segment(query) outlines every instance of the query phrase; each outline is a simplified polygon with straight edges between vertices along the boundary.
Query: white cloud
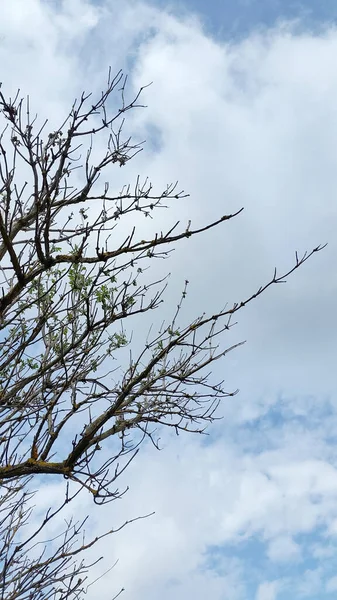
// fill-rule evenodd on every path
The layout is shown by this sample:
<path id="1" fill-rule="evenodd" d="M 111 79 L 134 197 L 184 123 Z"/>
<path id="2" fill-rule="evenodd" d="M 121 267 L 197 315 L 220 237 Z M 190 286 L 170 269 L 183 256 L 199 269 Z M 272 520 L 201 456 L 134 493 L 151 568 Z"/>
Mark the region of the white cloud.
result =
<path id="1" fill-rule="evenodd" d="M 330 593 L 337 591 L 337 576 L 334 576 L 327 581 L 326 586 L 326 591 Z"/>
<path id="2" fill-rule="evenodd" d="M 271 541 L 269 545 L 268 552 L 268 556 L 271 561 L 278 562 L 297 562 L 301 557 L 301 551 L 300 547 L 294 540 L 287 536 L 282 535 L 276 538 Z"/>
<path id="3" fill-rule="evenodd" d="M 259 585 L 258 592 L 257 590 L 256 600 L 276 600 L 277 598 L 278 582 L 274 581 L 270 582 L 265 582 Z"/>
<path id="4" fill-rule="evenodd" d="M 309 569 L 302 573 L 300 578 L 296 582 L 295 586 L 296 592 L 300 597 L 314 597 L 318 594 L 324 594 L 324 590 L 322 578 L 322 568 L 318 568 L 314 569 Z"/>

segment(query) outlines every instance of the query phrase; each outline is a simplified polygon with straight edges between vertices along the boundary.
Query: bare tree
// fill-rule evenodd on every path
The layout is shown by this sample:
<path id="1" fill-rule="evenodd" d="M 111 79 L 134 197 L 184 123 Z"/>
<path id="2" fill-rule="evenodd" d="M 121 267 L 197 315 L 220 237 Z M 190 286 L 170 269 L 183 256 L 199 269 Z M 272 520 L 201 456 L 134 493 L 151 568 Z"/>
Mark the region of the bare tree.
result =
<path id="1" fill-rule="evenodd" d="M 156 309 L 163 302 L 166 280 L 149 280 L 147 269 L 154 257 L 165 257 L 177 242 L 218 226 L 238 215 L 242 209 L 195 229 L 177 222 L 146 240 L 138 234 L 140 216 L 150 218 L 171 200 L 185 198 L 174 183 L 157 194 L 149 181 L 139 179 L 116 194 L 100 177 L 112 164 L 121 167 L 141 150 L 142 146 L 123 136 L 124 114 L 140 105 L 140 92 L 130 102 L 126 101 L 125 79 L 121 72 L 113 78 L 109 75 L 105 91 L 95 100 L 84 93 L 73 105 L 67 118 L 57 130 L 45 135 L 46 123 L 40 128 L 36 117 L 32 118 L 28 100 L 6 98 L 0 89 L 1 115 L 7 122 L 0 139 L 0 256 L 1 262 L 0 329 L 0 419 L 1 547 L 0 551 L 1 599 L 18 599 L 80 598 L 86 591 L 88 567 L 81 554 L 99 539 L 85 541 L 81 536 L 84 523 L 68 522 L 52 544 L 40 541 L 48 525 L 80 491 L 90 493 L 95 503 L 103 504 L 121 496 L 124 492 L 116 488 L 116 480 L 135 457 L 143 440 L 148 437 L 157 446 L 156 428 L 164 426 L 185 431 L 201 432 L 218 416 L 217 409 L 222 399 L 234 395 L 212 377 L 212 364 L 234 348 L 223 346 L 225 332 L 230 328 L 233 315 L 275 283 L 280 283 L 321 247 L 296 259 L 291 269 L 280 277 L 275 270 L 271 279 L 246 299 L 211 315 L 204 314 L 184 325 L 180 324 L 180 312 L 186 293 L 187 281 L 173 318 L 143 340 L 141 351 L 135 354 L 134 346 L 125 326 L 126 320 Z M 36 478 L 59 475 L 67 480 L 64 501 L 57 507 L 49 510 L 37 528 L 25 535 L 25 526 L 31 518 L 32 483 Z M 112 437 L 116 451 L 103 460 L 99 451 Z M 93 142 L 96 138 L 106 140 L 105 152 L 96 160 Z M 120 107 L 111 116 L 108 109 L 116 93 Z M 129 215 L 134 215 L 132 227 L 123 234 Z M 125 363 L 125 348 L 130 349 Z M 117 365 L 124 367 L 121 376 Z"/>

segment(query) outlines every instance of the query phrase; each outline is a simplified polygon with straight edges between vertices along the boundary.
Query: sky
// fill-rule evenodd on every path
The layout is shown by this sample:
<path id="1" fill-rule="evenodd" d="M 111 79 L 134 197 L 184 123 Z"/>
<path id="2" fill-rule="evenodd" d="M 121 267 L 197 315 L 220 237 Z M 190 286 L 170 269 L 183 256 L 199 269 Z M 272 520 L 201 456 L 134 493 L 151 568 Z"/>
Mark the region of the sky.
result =
<path id="1" fill-rule="evenodd" d="M 190 195 L 183 205 L 174 205 L 152 225 L 161 229 L 162 222 L 191 219 L 195 226 L 244 207 L 242 214 L 221 228 L 181 244 L 163 267 L 172 273 L 163 311 L 173 311 L 186 277 L 190 281 L 187 310 L 192 319 L 205 310 L 212 312 L 226 303 L 244 299 L 272 276 L 275 265 L 285 272 L 293 263 L 295 254 L 328 242 L 326 249 L 312 258 L 283 285 L 276 286 L 238 314 L 238 323 L 222 341 L 225 347 L 245 339 L 246 343 L 214 367 L 214 378 L 225 379 L 228 390 L 239 388 L 239 394 L 225 401 L 222 410 L 223 420 L 211 426 L 208 437 L 163 435 L 161 452 L 146 444 L 123 478 L 130 489 L 121 502 L 96 509 L 84 499 L 76 511 L 90 514 L 90 531 L 95 534 L 128 518 L 155 511 L 155 516 L 136 522 L 101 543 L 99 551 L 106 559 L 93 569 L 93 580 L 118 559 L 116 566 L 88 590 L 88 598 L 108 600 L 124 586 L 124 600 L 202 600 L 206 596 L 216 600 L 331 600 L 337 593 L 337 405 L 336 382 L 337 328 L 336 304 L 337 210 L 337 8 L 334 2 L 257 0 L 167 3 L 163 1 L 14 0 L 3 5 L 0 21 L 0 58 L 3 91 L 12 95 L 17 88 L 29 95 L 36 111 L 52 123 L 60 121 L 80 89 L 101 90 L 109 67 L 127 69 L 131 91 L 153 81 L 143 94 L 147 109 L 131 114 L 126 125 L 138 139 L 147 138 L 145 150 L 112 177 L 115 186 L 147 175 L 159 188 L 176 179 Z M 41 511 L 62 491 L 62 481 L 41 485 L 37 503 Z"/>

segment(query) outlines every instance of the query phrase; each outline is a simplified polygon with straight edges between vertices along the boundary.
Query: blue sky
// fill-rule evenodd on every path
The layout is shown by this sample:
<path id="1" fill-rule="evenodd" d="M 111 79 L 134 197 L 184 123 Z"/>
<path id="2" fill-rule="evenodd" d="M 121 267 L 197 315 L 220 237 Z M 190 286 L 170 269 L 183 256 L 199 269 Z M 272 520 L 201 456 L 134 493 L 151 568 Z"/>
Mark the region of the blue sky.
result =
<path id="1" fill-rule="evenodd" d="M 119 505 L 97 510 L 83 500 L 77 511 L 90 512 L 92 533 L 121 519 L 156 510 L 154 518 L 134 524 L 100 546 L 108 567 L 118 557 L 118 565 L 92 588 L 87 598 L 107 600 L 124 585 L 124 599 L 211 600 L 330 600 L 336 595 L 337 505 L 337 405 L 336 382 L 337 327 L 336 305 L 337 149 L 337 6 L 334 2 L 244 1 L 240 2 L 196 1 L 169 5 L 163 1 L 68 0 L 52 4 L 41 0 L 15 0 L 4 5 L 0 26 L 0 56 L 4 90 L 29 92 L 34 109 L 57 124 L 81 89 L 101 90 L 108 68 L 129 67 L 131 90 L 153 80 L 144 97 L 148 109 L 128 115 L 127 128 L 138 137 L 150 140 L 142 154 L 110 177 L 116 189 L 140 175 L 149 176 L 157 188 L 177 179 L 190 196 L 182 206 L 173 206 L 147 227 L 161 230 L 170 219 L 199 224 L 244 206 L 246 210 L 236 220 L 196 241 L 185 241 L 166 263 L 172 274 L 163 311 L 156 317 L 159 323 L 176 303 L 186 276 L 191 282 L 186 308 L 188 318 L 246 297 L 271 277 L 275 265 L 285 271 L 293 263 L 295 250 L 302 252 L 327 241 L 329 246 L 289 279 L 239 314 L 237 326 L 222 340 L 225 347 L 244 339 L 248 342 L 215 367 L 214 379 L 225 378 L 229 390 L 240 388 L 240 393 L 221 407 L 224 419 L 211 428 L 209 438 L 163 436 L 163 450 L 159 453 L 146 444 L 124 477 L 131 490 Z M 37 507 L 42 510 L 62 489 L 62 483 L 41 486 Z M 148 323 L 138 326 L 134 344 L 141 347 Z M 154 279 L 164 266 L 155 264 Z M 96 566 L 94 579 L 104 568 Z"/>
<path id="2" fill-rule="evenodd" d="M 332 23 L 337 17 L 337 7 L 334 0 L 326 0 L 322 3 L 318 0 L 308 0 L 304 2 L 291 0 L 212 0 L 212 2 L 205 2 L 201 0 L 188 0 L 169 3 L 164 0 L 153 0 L 153 4 L 164 9 L 168 6 L 174 7 L 177 12 L 195 12 L 201 17 L 206 28 L 214 35 L 225 38 L 246 35 L 250 32 L 262 27 L 272 27 L 280 20 L 298 19 L 301 27 L 310 26 L 314 28 L 319 27 L 324 23 Z"/>

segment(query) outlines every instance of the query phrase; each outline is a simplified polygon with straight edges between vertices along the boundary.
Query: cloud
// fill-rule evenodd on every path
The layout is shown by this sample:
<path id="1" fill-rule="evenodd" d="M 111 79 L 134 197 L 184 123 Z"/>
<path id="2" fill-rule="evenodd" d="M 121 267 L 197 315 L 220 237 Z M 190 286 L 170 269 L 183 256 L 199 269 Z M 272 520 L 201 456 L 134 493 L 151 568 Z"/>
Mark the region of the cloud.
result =
<path id="1" fill-rule="evenodd" d="M 337 578 L 336 576 L 331 578 L 327 581 L 326 587 L 326 591 L 330 593 L 337 591 Z"/>
<path id="2" fill-rule="evenodd" d="M 301 550 L 299 545 L 295 543 L 293 539 L 292 539 L 287 536 L 281 536 L 274 539 L 269 545 L 268 552 L 268 556 L 271 561 L 278 562 L 290 562 L 299 560 L 301 557 Z"/>
<path id="3" fill-rule="evenodd" d="M 0 24 L 0 55 L 4 90 L 29 92 L 35 109 L 55 122 L 64 115 L 79 89 L 101 90 L 109 66 L 130 68 L 130 93 L 153 79 L 153 85 L 144 91 L 144 101 L 150 108 L 130 115 L 126 125 L 138 139 L 150 139 L 142 155 L 110 178 L 116 187 L 140 173 L 150 176 L 159 187 L 177 178 L 192 197 L 160 214 L 152 227 L 191 218 L 195 227 L 245 205 L 245 212 L 235 220 L 197 240 L 186 240 L 168 262 L 156 265 L 152 272 L 173 271 L 166 300 L 174 304 L 186 276 L 191 282 L 185 312 L 186 319 L 249 295 L 271 276 L 276 263 L 283 269 L 292 264 L 294 249 L 301 251 L 327 241 L 329 246 L 284 284 L 277 287 L 241 313 L 239 323 L 223 340 L 224 344 L 248 338 L 248 344 L 216 366 L 214 379 L 225 378 L 228 389 L 241 388 L 241 394 L 222 406 L 225 419 L 215 426 L 209 440 L 163 437 L 164 450 L 159 454 L 146 445 L 124 480 L 132 487 L 121 504 L 91 510 L 92 533 L 126 518 L 156 510 L 155 517 L 133 524 L 100 545 L 107 566 L 119 558 L 117 566 L 90 590 L 91 597 L 111 597 L 111 590 L 126 585 L 128 597 L 153 598 L 231 598 L 282 599 L 283 588 L 279 582 L 287 574 L 287 586 L 299 596 L 329 592 L 334 585 L 323 551 L 334 545 L 337 517 L 337 466 L 335 442 L 337 432 L 335 380 L 336 331 L 336 200 L 337 80 L 334 61 L 337 49 L 337 30 L 331 26 L 319 34 L 294 32 L 286 24 L 231 44 L 207 38 L 196 17 L 179 17 L 137 1 L 124 6 L 111 0 L 98 4 L 78 0 L 54 4 L 30 0 L 5 3 Z M 142 344 L 142 328 L 137 330 L 137 343 Z M 169 307 L 157 316 L 158 321 L 169 313 Z M 51 498 L 50 489 L 42 504 Z M 306 536 L 315 536 L 309 545 Z"/>
<path id="4" fill-rule="evenodd" d="M 301 576 L 300 580 L 295 583 L 298 585 L 295 585 L 296 592 L 300 598 L 309 598 L 314 597 L 318 594 L 324 594 L 324 588 L 322 578 L 322 568 L 317 568 L 315 569 L 309 569 L 304 572 Z"/>
<path id="5" fill-rule="evenodd" d="M 258 592 L 257 590 L 256 600 L 276 600 L 277 596 L 278 582 L 272 581 L 274 582 L 265 582 L 259 585 Z"/>

